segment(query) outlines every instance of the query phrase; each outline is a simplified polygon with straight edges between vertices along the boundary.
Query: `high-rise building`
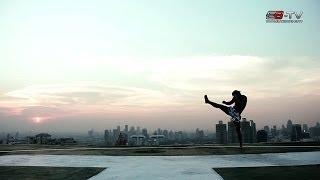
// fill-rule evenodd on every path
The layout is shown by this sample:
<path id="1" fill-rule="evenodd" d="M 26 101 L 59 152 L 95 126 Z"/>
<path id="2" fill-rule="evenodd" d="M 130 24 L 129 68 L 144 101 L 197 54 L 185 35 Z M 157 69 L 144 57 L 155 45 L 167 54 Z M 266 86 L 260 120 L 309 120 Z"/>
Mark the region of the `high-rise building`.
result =
<path id="1" fill-rule="evenodd" d="M 137 126 L 137 130 L 136 134 L 141 134 L 140 126 Z"/>
<path id="2" fill-rule="evenodd" d="M 171 129 L 168 134 L 168 139 L 170 140 L 174 140 L 175 138 L 175 134 Z"/>
<path id="3" fill-rule="evenodd" d="M 124 131 L 127 135 L 129 130 L 128 128 L 128 125 L 125 125 L 125 127 Z"/>
<path id="4" fill-rule="evenodd" d="M 238 139 L 236 129 L 234 123 L 231 121 L 229 121 L 228 124 L 228 128 L 227 132 L 228 130 L 227 137 L 228 135 L 227 141 L 228 139 L 228 143 L 238 143 Z"/>
<path id="5" fill-rule="evenodd" d="M 303 130 L 304 134 L 305 132 L 309 132 L 308 125 L 307 124 L 303 124 Z"/>
<path id="6" fill-rule="evenodd" d="M 163 135 L 165 136 L 165 140 L 167 140 L 168 139 L 169 131 L 166 129 L 163 130 Z"/>
<path id="7" fill-rule="evenodd" d="M 107 145 L 112 145 L 113 144 L 112 139 L 111 132 L 109 130 L 105 130 L 104 137 L 106 146 Z"/>
<path id="8" fill-rule="evenodd" d="M 143 128 L 142 131 L 142 136 L 143 134 L 146 138 L 147 140 L 149 137 L 149 136 L 146 128 Z"/>
<path id="9" fill-rule="evenodd" d="M 293 125 L 292 125 L 291 140 L 292 141 L 300 141 L 302 138 L 302 132 L 301 125 L 299 124 L 295 124 Z"/>
<path id="10" fill-rule="evenodd" d="M 266 131 L 264 130 L 260 130 L 258 131 L 257 132 L 257 142 L 267 142 L 268 135 Z"/>
<path id="11" fill-rule="evenodd" d="M 293 125 L 292 121 L 289 119 L 287 122 L 287 132 L 290 137 L 291 135 L 292 129 L 292 125 Z"/>
<path id="12" fill-rule="evenodd" d="M 312 127 L 309 128 L 311 137 L 318 139 L 319 139 L 320 135 L 320 124 L 318 123 L 317 122 L 316 126 Z"/>
<path id="13" fill-rule="evenodd" d="M 17 140 L 19 137 L 19 132 L 17 131 L 14 138 Z"/>
<path id="14" fill-rule="evenodd" d="M 257 142 L 257 137 L 256 136 L 257 132 L 256 129 L 256 125 L 253 120 L 250 120 L 251 131 L 251 135 L 250 139 L 251 143 L 253 143 Z"/>
<path id="15" fill-rule="evenodd" d="M 287 137 L 288 135 L 287 128 L 283 125 L 282 124 L 280 132 L 283 137 Z"/>
<path id="16" fill-rule="evenodd" d="M 202 143 L 204 136 L 204 131 L 203 130 L 199 130 L 197 127 L 195 135 L 196 140 L 200 143 Z"/>
<path id="17" fill-rule="evenodd" d="M 9 133 L 8 132 L 6 139 L 6 144 L 9 144 L 11 137 Z"/>
<path id="18" fill-rule="evenodd" d="M 249 121 L 246 120 L 246 118 L 242 118 L 241 125 L 241 131 L 242 135 L 243 143 L 251 143 L 253 142 L 252 137 L 252 128 Z"/>
<path id="19" fill-rule="evenodd" d="M 120 132 L 118 128 L 117 129 L 113 129 L 113 142 L 116 142 L 119 136 Z"/>
<path id="20" fill-rule="evenodd" d="M 277 136 L 277 128 L 275 124 L 271 129 L 271 137 L 274 138 Z"/>
<path id="21" fill-rule="evenodd" d="M 269 126 L 264 126 L 264 129 L 268 135 L 270 134 L 270 130 Z"/>
<path id="22" fill-rule="evenodd" d="M 175 140 L 180 141 L 182 141 L 183 137 L 183 132 L 182 131 L 179 131 L 175 132 Z"/>
<path id="23" fill-rule="evenodd" d="M 219 121 L 218 125 L 217 123 L 216 126 L 216 143 L 221 144 L 226 144 L 227 142 L 227 129 L 226 124 L 223 124 L 223 121 Z"/>
<path id="24" fill-rule="evenodd" d="M 116 145 L 118 146 L 122 146 L 127 145 L 128 141 L 128 137 L 127 134 L 120 132 L 118 137 L 116 141 Z"/>
<path id="25" fill-rule="evenodd" d="M 129 136 L 134 135 L 136 134 L 135 127 L 133 126 L 131 126 L 129 132 Z"/>
<path id="26" fill-rule="evenodd" d="M 93 137 L 94 130 L 92 129 L 91 128 L 88 132 L 88 136 L 91 137 Z"/>

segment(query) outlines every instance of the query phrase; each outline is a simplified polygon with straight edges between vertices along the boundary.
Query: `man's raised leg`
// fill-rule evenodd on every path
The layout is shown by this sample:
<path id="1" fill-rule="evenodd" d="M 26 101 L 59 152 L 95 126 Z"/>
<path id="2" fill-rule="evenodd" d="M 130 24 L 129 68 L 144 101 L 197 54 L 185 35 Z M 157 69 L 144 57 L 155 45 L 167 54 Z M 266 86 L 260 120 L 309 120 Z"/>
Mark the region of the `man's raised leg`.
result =
<path id="1" fill-rule="evenodd" d="M 219 108 L 220 109 L 228 115 L 229 115 L 229 107 L 228 106 L 224 106 L 224 105 L 213 102 L 208 99 L 207 95 L 204 96 L 205 102 L 205 103 L 209 104 L 216 108 Z"/>

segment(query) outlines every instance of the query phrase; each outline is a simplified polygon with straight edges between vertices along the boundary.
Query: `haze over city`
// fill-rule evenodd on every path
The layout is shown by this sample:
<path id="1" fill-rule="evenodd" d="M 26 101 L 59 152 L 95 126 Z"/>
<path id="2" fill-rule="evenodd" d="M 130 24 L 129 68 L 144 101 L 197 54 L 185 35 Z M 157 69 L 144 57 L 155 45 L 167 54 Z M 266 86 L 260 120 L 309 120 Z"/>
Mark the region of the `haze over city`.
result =
<path id="1" fill-rule="evenodd" d="M 204 103 L 203 95 L 207 94 L 211 100 L 220 103 L 224 100 L 232 100 L 231 92 L 237 88 L 248 97 L 248 103 L 242 117 L 255 120 L 258 129 L 266 125 L 282 125 L 290 118 L 297 123 L 315 125 L 320 119 L 319 105 L 320 99 L 320 63 L 319 59 L 320 27 L 318 22 L 319 2 L 313 0 L 308 3 L 285 1 L 278 2 L 276 7 L 280 9 L 298 9 L 304 12 L 304 21 L 300 24 L 269 24 L 264 21 L 267 10 L 273 10 L 275 6 L 262 2 L 249 2 L 230 5 L 230 2 L 220 2 L 204 1 L 200 5 L 195 1 L 154 1 L 121 1 L 121 3 L 104 1 L 66 1 L 52 2 L 40 1 L 0 1 L 0 131 L 26 131 L 30 130 L 72 132 L 85 132 L 89 129 L 103 130 L 118 125 L 130 124 L 150 128 L 164 128 L 193 130 L 197 128 L 211 129 L 219 120 L 228 121 L 229 117 Z"/>

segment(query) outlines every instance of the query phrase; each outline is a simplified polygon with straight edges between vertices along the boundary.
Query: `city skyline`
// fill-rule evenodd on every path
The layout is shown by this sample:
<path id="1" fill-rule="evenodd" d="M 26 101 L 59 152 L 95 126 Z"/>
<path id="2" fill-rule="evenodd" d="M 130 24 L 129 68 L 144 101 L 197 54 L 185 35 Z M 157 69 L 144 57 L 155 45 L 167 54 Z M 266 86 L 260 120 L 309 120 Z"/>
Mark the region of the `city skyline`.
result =
<path id="1" fill-rule="evenodd" d="M 10 132 L 0 132 L 0 144 L 19 144 L 23 143 L 32 144 L 76 144 L 74 143 L 97 145 L 97 144 L 111 146 L 123 145 L 128 146 L 152 146 L 162 144 L 162 145 L 177 144 L 209 144 L 207 143 L 223 144 L 238 143 L 237 133 L 234 124 L 230 121 L 226 123 L 220 121 L 215 126 L 216 131 L 214 132 L 197 128 L 192 131 L 185 131 L 169 129 L 164 129 L 158 128 L 151 130 L 144 127 L 130 125 L 126 124 L 108 128 L 101 132 L 91 129 L 84 133 L 73 134 L 69 132 L 69 133 L 62 134 L 55 132 Z M 241 122 L 241 130 L 244 143 L 257 143 L 272 142 L 276 143 L 301 142 L 311 142 L 312 140 L 316 140 L 319 135 L 320 125 L 319 121 L 315 126 L 309 126 L 306 124 L 298 124 L 289 120 L 281 128 L 274 126 L 264 126 L 263 129 L 257 129 L 254 121 L 243 118 Z"/>
<path id="2" fill-rule="evenodd" d="M 306 3 L 295 1 L 271 2 L 226 2 L 204 1 L 200 2 L 184 1 L 139 2 L 83 1 L 54 2 L 33 0 L 28 2 L 20 1 L 0 1 L 0 84 L 0 131 L 25 131 L 36 129 L 40 131 L 83 132 L 91 128 L 101 131 L 105 128 L 127 123 L 148 127 L 173 128 L 190 130 L 197 128 L 213 127 L 219 120 L 228 121 L 228 116 L 204 104 L 203 95 L 208 94 L 210 100 L 220 103 L 224 100 L 232 100 L 231 92 L 236 88 L 248 97 L 248 104 L 242 116 L 255 120 L 258 129 L 267 124 L 280 126 L 290 119 L 301 124 L 315 125 L 320 119 L 319 105 L 320 99 L 320 53 L 317 48 L 320 43 L 318 16 L 320 2 L 312 1 Z M 273 24 L 265 22 L 266 12 L 276 9 L 303 11 L 303 23 L 295 24 Z"/>
<path id="3" fill-rule="evenodd" d="M 127 132 L 126 129 L 127 127 L 129 132 L 133 128 L 136 132 L 138 127 L 140 130 L 145 129 L 150 133 L 152 133 L 156 132 L 160 130 L 165 130 L 170 131 L 177 132 L 181 131 L 187 133 L 193 133 L 198 130 L 196 129 L 202 130 L 207 133 L 216 133 L 216 125 L 221 123 L 226 125 L 230 123 L 232 121 L 228 120 L 224 121 L 225 120 L 220 120 L 215 124 L 214 124 L 210 127 L 201 128 L 199 127 L 195 127 L 188 129 L 179 128 L 167 127 L 146 127 L 141 125 L 125 124 L 127 123 L 121 124 L 117 124 L 113 126 L 108 126 L 97 128 L 89 128 L 89 126 L 86 130 L 82 131 L 58 131 L 51 129 L 52 130 L 32 129 L 24 130 L 20 131 L 19 129 L 0 131 L 0 133 L 8 133 L 12 134 L 17 133 L 28 134 L 47 133 L 45 132 L 60 134 L 70 134 L 86 135 L 90 132 L 99 134 L 103 134 L 103 132 L 107 130 L 111 131 L 115 129 L 119 129 L 120 132 Z M 293 124 L 298 124 L 302 126 L 308 127 L 306 128 L 319 126 L 320 122 L 319 121 L 314 124 L 302 123 L 300 123 L 290 119 L 287 120 L 287 121 L 279 125 L 271 124 L 260 124 L 260 125 L 255 123 L 257 131 L 258 130 L 267 130 L 264 128 L 268 127 L 269 131 L 275 127 L 278 129 L 276 130 L 281 130 L 282 126 L 287 127 L 289 121 Z M 255 120 L 244 118 L 241 120 L 245 119 L 249 122 Z"/>

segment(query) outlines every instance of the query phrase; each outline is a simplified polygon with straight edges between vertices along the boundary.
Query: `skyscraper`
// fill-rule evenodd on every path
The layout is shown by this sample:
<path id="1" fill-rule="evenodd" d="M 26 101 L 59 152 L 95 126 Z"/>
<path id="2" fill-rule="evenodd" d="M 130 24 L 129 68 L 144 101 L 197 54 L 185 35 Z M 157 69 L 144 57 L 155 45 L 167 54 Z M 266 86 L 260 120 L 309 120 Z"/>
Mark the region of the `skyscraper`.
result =
<path id="1" fill-rule="evenodd" d="M 268 135 L 270 134 L 270 130 L 269 126 L 264 126 L 264 129 Z"/>
<path id="2" fill-rule="evenodd" d="M 137 130 L 136 134 L 141 134 L 140 127 L 141 126 L 137 126 Z"/>
<path id="3" fill-rule="evenodd" d="M 226 124 L 223 124 L 223 121 L 219 121 L 218 125 L 217 123 L 216 126 L 216 143 L 220 144 L 224 144 L 227 143 L 227 129 Z"/>
<path id="4" fill-rule="evenodd" d="M 165 140 L 169 139 L 168 138 L 169 131 L 166 129 L 163 130 L 163 135 L 165 136 Z"/>
<path id="5" fill-rule="evenodd" d="M 196 129 L 196 135 L 195 133 L 196 136 L 195 137 L 198 142 L 198 143 L 202 143 L 204 136 L 204 131 L 203 130 L 199 130 L 199 128 Z"/>
<path id="6" fill-rule="evenodd" d="M 308 130 L 310 130 L 311 137 L 318 139 L 320 139 L 320 125 L 318 121 L 316 125 L 317 126 L 312 127 Z"/>
<path id="7" fill-rule="evenodd" d="M 288 135 L 287 128 L 283 125 L 282 124 L 280 132 L 283 137 L 287 137 Z"/>
<path id="8" fill-rule="evenodd" d="M 254 120 L 250 120 L 251 132 L 251 137 L 250 138 L 252 139 L 250 139 L 252 143 L 253 143 L 257 142 L 257 138 L 256 134 L 257 136 L 256 125 L 253 121 Z"/>
<path id="9" fill-rule="evenodd" d="M 168 134 L 168 139 L 170 140 L 174 140 L 175 138 L 175 134 L 171 129 Z"/>
<path id="10" fill-rule="evenodd" d="M 129 132 L 129 136 L 134 135 L 136 134 L 135 127 L 133 126 L 131 126 Z"/>
<path id="11" fill-rule="evenodd" d="M 128 129 L 129 131 L 128 126 L 129 125 L 125 125 L 125 127 L 124 131 L 127 135 L 128 133 Z"/>
<path id="12" fill-rule="evenodd" d="M 183 132 L 182 131 L 179 131 L 175 132 L 175 140 L 178 141 L 182 141 L 183 137 Z"/>
<path id="13" fill-rule="evenodd" d="M 307 124 L 303 124 L 303 132 L 308 132 L 309 131 L 308 126 Z"/>
<path id="14" fill-rule="evenodd" d="M 271 134 L 272 138 L 276 137 L 277 135 L 277 128 L 275 124 L 271 130 Z"/>
<path id="15" fill-rule="evenodd" d="M 259 130 L 257 133 L 257 142 L 267 142 L 268 135 L 266 131 L 264 130 Z"/>
<path id="16" fill-rule="evenodd" d="M 148 140 L 149 136 L 146 128 L 143 128 L 142 131 L 142 135 L 144 135 Z"/>
<path id="17" fill-rule="evenodd" d="M 289 119 L 287 122 L 287 132 L 289 136 L 291 136 L 292 126 L 293 124 L 291 120 Z"/>
<path id="18" fill-rule="evenodd" d="M 119 136 L 120 132 L 118 128 L 117 129 L 113 129 L 113 142 L 116 142 Z"/>
<path id="19" fill-rule="evenodd" d="M 245 119 L 247 118 L 242 118 L 241 125 L 241 129 L 243 141 L 243 143 L 250 143 L 254 142 L 252 140 L 252 130 L 250 124 L 250 122 Z"/>
<path id="20" fill-rule="evenodd" d="M 112 141 L 111 132 L 109 130 L 105 130 L 104 137 L 106 146 L 107 145 L 112 145 Z"/>
<path id="21" fill-rule="evenodd" d="M 235 126 L 232 121 L 229 121 L 228 124 L 228 134 L 227 132 L 228 140 L 227 138 L 228 142 L 229 143 L 238 143 L 237 133 L 236 130 Z"/>
<path id="22" fill-rule="evenodd" d="M 301 125 L 299 124 L 295 124 L 293 125 L 292 125 L 291 140 L 292 141 L 300 141 L 302 138 L 302 132 Z"/>

